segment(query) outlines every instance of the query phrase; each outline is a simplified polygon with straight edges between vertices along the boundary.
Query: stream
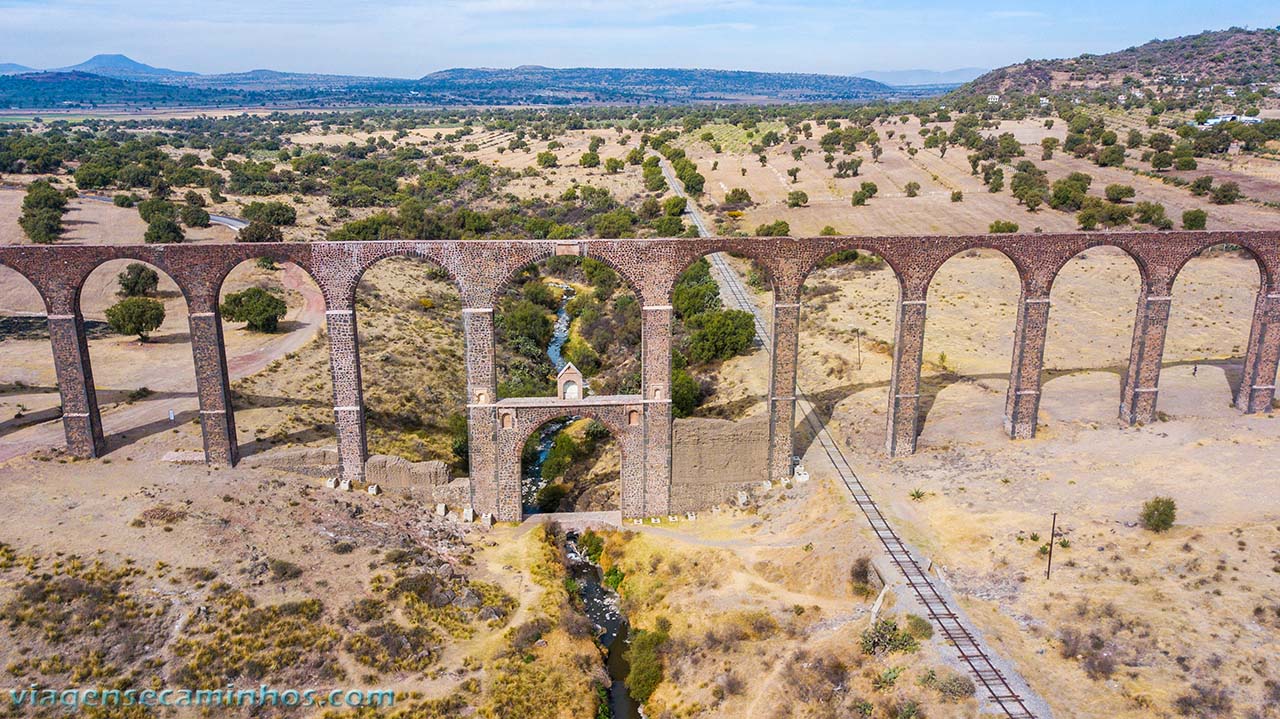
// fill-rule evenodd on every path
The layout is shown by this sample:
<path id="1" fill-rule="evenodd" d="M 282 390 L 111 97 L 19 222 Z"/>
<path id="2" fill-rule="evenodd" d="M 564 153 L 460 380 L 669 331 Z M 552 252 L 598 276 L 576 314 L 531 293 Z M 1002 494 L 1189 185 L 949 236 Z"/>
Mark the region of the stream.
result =
<path id="1" fill-rule="evenodd" d="M 537 457 L 524 463 L 521 486 L 522 509 L 525 516 L 542 512 L 538 505 L 538 493 L 548 484 L 541 474 L 542 467 L 551 451 L 556 435 L 577 418 L 567 417 L 548 422 L 537 431 Z M 562 355 L 563 346 L 568 340 L 571 320 L 566 307 L 575 295 L 572 285 L 557 283 L 555 284 L 564 291 L 557 312 L 557 318 L 554 326 L 553 335 L 547 347 L 546 353 L 557 373 L 566 363 Z"/>
<path id="2" fill-rule="evenodd" d="M 577 532 L 569 532 L 566 536 L 566 554 L 569 560 L 572 577 L 577 581 L 585 613 L 598 629 L 598 640 L 605 647 L 607 654 L 606 665 L 611 681 L 608 691 L 609 717 L 613 719 L 644 719 L 640 707 L 630 696 L 623 680 L 629 672 L 629 665 L 624 656 L 629 643 L 629 624 L 619 610 L 617 594 L 603 585 L 601 568 L 582 553 L 577 546 Z"/>
<path id="3" fill-rule="evenodd" d="M 601 568 L 581 552 L 577 545 L 578 533 L 570 531 L 566 537 L 566 554 L 569 560 L 571 576 L 577 582 L 586 617 L 597 627 L 599 641 L 607 653 L 606 665 L 611 681 L 608 691 L 609 718 L 614 719 L 644 719 L 639 706 L 631 699 L 623 681 L 630 669 L 623 655 L 629 643 L 629 625 L 619 610 L 617 594 L 603 585 Z M 526 516 L 542 512 L 537 501 L 538 492 L 548 483 L 542 478 L 541 470 L 552 448 L 556 435 L 578 417 L 565 417 L 547 423 L 538 430 L 536 455 L 524 463 L 521 486 L 522 509 Z M 557 372 L 566 364 L 561 350 L 568 339 L 571 321 L 566 306 L 575 294 L 572 286 L 556 283 L 563 291 L 552 338 L 547 347 L 547 355 Z"/>

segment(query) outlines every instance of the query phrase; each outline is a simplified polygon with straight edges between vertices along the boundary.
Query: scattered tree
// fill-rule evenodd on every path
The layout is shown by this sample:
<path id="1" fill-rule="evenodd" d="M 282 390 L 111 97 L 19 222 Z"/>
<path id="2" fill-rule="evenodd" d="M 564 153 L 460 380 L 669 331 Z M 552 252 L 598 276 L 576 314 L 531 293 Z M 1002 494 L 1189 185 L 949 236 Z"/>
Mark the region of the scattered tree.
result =
<path id="1" fill-rule="evenodd" d="M 164 305 L 157 300 L 145 297 L 127 297 L 106 310 L 106 315 L 109 326 L 116 332 L 123 335 L 137 335 L 141 342 L 147 342 L 149 333 L 160 327 L 165 318 Z"/>
<path id="2" fill-rule="evenodd" d="M 117 295 L 124 297 L 135 297 L 148 295 L 158 288 L 159 276 L 157 272 L 144 264 L 135 262 L 128 265 L 124 272 L 119 273 L 118 278 L 119 289 Z"/>
<path id="3" fill-rule="evenodd" d="M 1176 518 L 1176 503 L 1172 498 L 1157 496 L 1144 503 L 1139 516 L 1140 522 L 1144 528 L 1157 533 L 1166 531 L 1172 527 Z"/>
<path id="4" fill-rule="evenodd" d="M 271 333 L 277 331 L 279 320 L 287 313 L 287 305 L 282 299 L 260 287 L 251 287 L 243 291 L 229 294 L 220 306 L 221 315 L 234 322 L 246 322 L 248 329 L 258 332 Z"/>

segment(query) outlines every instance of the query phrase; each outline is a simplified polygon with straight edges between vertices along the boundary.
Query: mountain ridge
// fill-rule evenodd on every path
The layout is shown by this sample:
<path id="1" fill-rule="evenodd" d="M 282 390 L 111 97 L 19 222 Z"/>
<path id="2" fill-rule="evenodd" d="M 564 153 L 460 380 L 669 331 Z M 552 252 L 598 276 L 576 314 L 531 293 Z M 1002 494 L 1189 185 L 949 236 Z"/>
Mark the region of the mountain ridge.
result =
<path id="1" fill-rule="evenodd" d="M 1216 83 L 1239 86 L 1257 82 L 1280 82 L 1280 29 L 1257 29 L 1231 28 L 1166 39 L 1159 39 L 1106 54 L 1083 54 L 1069 58 L 1030 60 L 995 69 L 971 81 L 958 90 L 959 94 L 1047 93 L 1078 88 L 1119 85 L 1132 78 L 1131 84 L 1173 83 L 1182 84 Z"/>

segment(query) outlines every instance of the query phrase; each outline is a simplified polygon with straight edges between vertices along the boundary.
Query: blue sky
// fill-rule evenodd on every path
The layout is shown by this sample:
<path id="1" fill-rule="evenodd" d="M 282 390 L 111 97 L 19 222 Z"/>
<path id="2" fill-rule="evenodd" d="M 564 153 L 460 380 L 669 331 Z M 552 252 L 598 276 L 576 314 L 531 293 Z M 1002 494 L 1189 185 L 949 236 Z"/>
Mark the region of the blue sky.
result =
<path id="1" fill-rule="evenodd" d="M 994 67 L 1026 59 L 1116 50 L 1150 40 L 1233 26 L 1270 27 L 1280 26 L 1280 5 L 1276 2 L 1158 0 L 982 3 L 924 2 L 877 3 L 842 0 L 442 0 L 423 2 L 348 0 L 287 0 L 283 2 L 236 0 L 0 0 L 0 60 L 38 67 L 71 65 L 97 53 L 120 52 L 149 64 L 205 72 L 231 72 L 266 67 L 278 70 L 415 77 L 447 67 L 534 64 L 557 66 L 688 67 L 833 73 L 922 68 Z"/>

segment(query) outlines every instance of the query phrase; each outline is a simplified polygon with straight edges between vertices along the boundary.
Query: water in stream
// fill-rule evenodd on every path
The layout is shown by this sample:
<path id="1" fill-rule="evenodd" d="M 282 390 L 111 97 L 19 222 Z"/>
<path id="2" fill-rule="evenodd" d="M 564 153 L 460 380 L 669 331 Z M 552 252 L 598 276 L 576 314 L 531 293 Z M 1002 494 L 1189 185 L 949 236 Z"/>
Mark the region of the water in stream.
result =
<path id="1" fill-rule="evenodd" d="M 577 533 L 569 532 L 566 538 L 566 553 L 570 561 L 570 570 L 579 587 L 579 593 L 583 601 L 584 612 L 597 628 L 599 641 L 605 647 L 607 654 L 606 666 L 612 683 L 607 691 L 611 719 L 644 719 L 640 707 L 630 696 L 623 680 L 629 672 L 629 666 L 624 655 L 630 643 L 628 622 L 619 610 L 617 594 L 603 585 L 601 569 L 582 553 L 577 546 Z"/>
<path id="2" fill-rule="evenodd" d="M 555 436 L 577 417 L 569 417 L 548 422 L 540 428 L 537 435 L 537 453 L 533 460 L 525 462 L 522 474 L 521 495 L 524 515 L 536 514 L 542 512 L 538 505 L 538 493 L 548 482 L 542 478 L 541 470 L 554 443 Z M 562 354 L 562 347 L 568 340 L 571 318 L 566 310 L 575 293 L 569 284 L 556 284 L 563 290 L 552 337 L 548 345 L 546 353 L 557 372 L 566 364 Z"/>
<path id="3" fill-rule="evenodd" d="M 617 594 L 602 584 L 602 570 L 578 549 L 576 533 L 570 532 L 566 538 L 566 553 L 570 562 L 571 575 L 578 584 L 585 614 L 597 628 L 599 641 L 607 651 L 606 665 L 611 681 L 608 691 L 609 715 L 612 719 L 644 719 L 639 705 L 631 699 L 623 681 L 630 669 L 623 655 L 629 643 L 629 626 L 619 610 Z M 552 448 L 556 434 L 578 418 L 568 417 L 549 422 L 538 430 L 536 455 L 524 464 L 521 486 L 521 496 L 524 515 L 535 514 L 541 511 L 537 505 L 537 494 L 548 483 L 542 478 L 541 470 Z M 566 309 L 575 292 L 569 285 L 559 285 L 564 292 L 557 314 L 553 335 L 547 349 L 547 355 L 558 372 L 565 364 L 561 351 L 568 338 L 571 321 Z"/>

